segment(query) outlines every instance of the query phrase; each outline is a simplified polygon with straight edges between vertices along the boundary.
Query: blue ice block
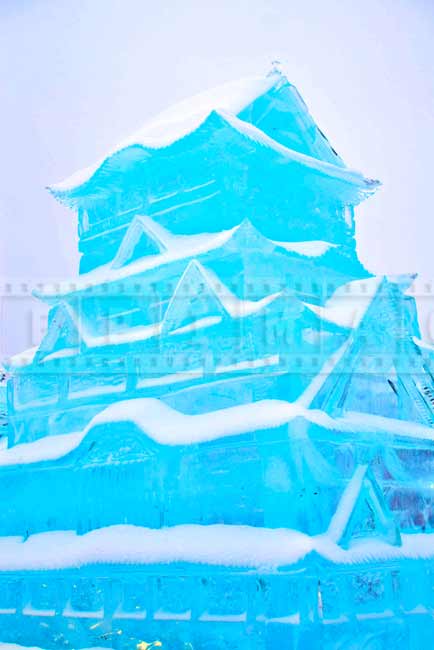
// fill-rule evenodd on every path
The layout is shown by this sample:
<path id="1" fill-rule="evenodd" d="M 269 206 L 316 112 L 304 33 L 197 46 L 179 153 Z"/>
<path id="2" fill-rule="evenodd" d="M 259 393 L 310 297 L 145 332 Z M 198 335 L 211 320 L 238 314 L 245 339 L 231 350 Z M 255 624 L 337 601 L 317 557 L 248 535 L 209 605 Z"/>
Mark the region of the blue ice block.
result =
<path id="1" fill-rule="evenodd" d="M 52 649 L 97 647 L 146 650 L 417 650 L 431 645 L 433 636 L 434 456 L 432 350 L 421 340 L 411 276 L 373 277 L 357 258 L 354 236 L 354 207 L 376 190 L 378 182 L 348 168 L 316 125 L 296 89 L 276 68 L 268 76 L 242 80 L 204 93 L 163 112 L 94 165 L 49 188 L 54 197 L 78 213 L 80 272 L 75 279 L 42 287 L 36 295 L 50 306 L 47 331 L 39 345 L 8 362 L 8 445 L 0 453 L 0 642 Z"/>

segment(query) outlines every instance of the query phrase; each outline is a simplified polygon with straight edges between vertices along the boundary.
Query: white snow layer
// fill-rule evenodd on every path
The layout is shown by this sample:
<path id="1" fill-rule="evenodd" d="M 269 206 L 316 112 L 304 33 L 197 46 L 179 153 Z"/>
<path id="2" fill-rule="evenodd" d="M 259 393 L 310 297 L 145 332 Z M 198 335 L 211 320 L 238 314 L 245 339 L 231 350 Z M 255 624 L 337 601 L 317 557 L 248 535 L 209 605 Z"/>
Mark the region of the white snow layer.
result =
<path id="1" fill-rule="evenodd" d="M 373 190 L 379 185 L 379 181 L 365 178 L 361 172 L 346 167 L 342 167 L 310 156 L 291 149 L 279 143 L 252 124 L 248 123 L 229 113 L 218 111 L 219 116 L 241 134 L 250 140 L 281 155 L 284 160 L 289 161 L 297 162 L 305 167 L 331 178 L 343 181 L 365 189 L 369 187 Z"/>
<path id="2" fill-rule="evenodd" d="M 413 339 L 414 342 L 420 349 L 425 350 L 433 354 L 434 350 L 434 343 L 425 340 L 419 339 L 420 338 L 414 336 Z M 432 340 L 432 337 L 430 337 L 430 340 Z"/>
<path id="3" fill-rule="evenodd" d="M 402 546 L 397 547 L 378 540 L 360 540 L 347 550 L 343 550 L 326 535 L 312 537 L 294 530 L 219 524 L 205 526 L 196 524 L 189 524 L 157 529 L 152 529 L 131 525 L 116 525 L 91 531 L 83 535 L 78 535 L 73 531 L 53 531 L 32 535 L 25 540 L 20 537 L 0 537 L 0 571 L 57 570 L 99 564 L 169 564 L 180 562 L 273 570 L 286 565 L 292 565 L 302 560 L 312 551 L 332 562 L 344 564 L 369 562 L 376 560 L 408 558 L 429 558 L 434 556 L 433 536 L 425 533 L 402 535 Z"/>
<path id="4" fill-rule="evenodd" d="M 186 415 L 172 408 L 157 398 L 137 398 L 113 403 L 94 417 L 82 432 L 46 437 L 31 443 L 26 443 L 7 449 L 0 450 L 0 467 L 21 464 L 26 464 L 58 459 L 75 450 L 90 431 L 96 426 L 118 422 L 132 423 L 148 438 L 159 445 L 177 446 L 203 443 L 215 440 L 281 426 L 300 418 L 331 431 L 346 433 L 356 433 L 374 438 L 378 436 L 393 436 L 434 441 L 434 429 L 415 423 L 361 413 L 346 413 L 344 417 L 333 418 L 322 411 L 307 408 L 300 403 L 291 403 L 281 400 L 263 400 L 197 415 Z M 289 437 L 292 433 L 290 426 L 288 432 Z"/>
<path id="5" fill-rule="evenodd" d="M 45 287 L 43 291 L 34 291 L 35 295 L 42 298 L 52 296 L 64 295 L 74 291 L 89 290 L 91 287 L 132 277 L 158 267 L 188 258 L 193 258 L 221 247 L 232 237 L 239 227 L 239 225 L 229 230 L 216 233 L 203 233 L 195 235 L 174 235 L 159 225 L 149 217 L 140 216 L 140 220 L 149 230 L 155 232 L 158 228 L 159 237 L 167 249 L 159 254 L 149 255 L 118 268 L 113 268 L 112 262 L 101 266 L 96 269 L 81 275 L 73 282 L 69 281 L 54 285 L 50 287 Z"/>
<path id="6" fill-rule="evenodd" d="M 265 77 L 251 77 L 224 84 L 195 95 L 173 105 L 145 123 L 141 129 L 117 145 L 97 163 L 75 173 L 68 178 L 52 186 L 57 191 L 63 191 L 77 187 L 85 182 L 90 178 L 106 159 L 121 150 L 138 144 L 150 148 L 159 148 L 167 146 L 196 130 L 209 114 L 216 110 L 222 110 L 236 115 L 258 98 L 280 82 L 282 78 L 280 74 L 276 74 Z"/>
<path id="7" fill-rule="evenodd" d="M 0 466 L 8 466 L 33 463 L 59 459 L 79 445 L 83 437 L 82 432 L 52 436 L 47 436 L 33 442 L 19 444 L 7 449 L 0 450 Z"/>
<path id="8" fill-rule="evenodd" d="M 287 252 L 293 252 L 306 257 L 320 257 L 326 254 L 330 249 L 338 247 L 338 244 L 334 244 L 330 242 L 320 240 L 285 242 L 276 240 L 272 242 L 277 246 L 284 248 Z"/>
<path id="9" fill-rule="evenodd" d="M 10 643 L 0 643 L 0 650 L 42 650 L 38 647 L 34 646 L 24 646 L 16 644 Z"/>
<path id="10" fill-rule="evenodd" d="M 4 643 L 0 642 L 0 650 L 46 650 L 36 646 L 24 646 L 13 643 Z M 82 648 L 79 650 L 107 650 L 107 647 L 93 646 L 89 648 Z"/>
<path id="11" fill-rule="evenodd" d="M 360 493 L 364 478 L 368 469 L 368 465 L 359 465 L 350 481 L 348 483 L 330 523 L 327 533 L 328 537 L 337 543 L 344 533 L 349 517 L 353 511 L 355 504 Z"/>
<path id="12" fill-rule="evenodd" d="M 305 303 L 316 315 L 322 319 L 343 327 L 352 328 L 356 328 L 361 321 L 369 305 L 376 294 L 383 279 L 383 276 L 375 276 L 367 279 L 352 281 L 343 285 L 336 290 L 326 303 L 322 306 Z"/>
<path id="13" fill-rule="evenodd" d="M 170 310 L 170 306 L 187 275 L 196 270 L 223 307 L 223 311 L 232 318 L 244 318 L 259 312 L 280 296 L 282 292 L 277 292 L 266 296 L 256 301 L 238 298 L 211 270 L 207 269 L 197 260 L 191 260 L 181 277 L 173 294 L 166 313 Z M 144 341 L 161 335 L 165 325 L 165 315 L 162 321 L 144 325 L 134 326 L 120 332 L 109 332 L 103 335 L 96 335 L 90 332 L 80 316 L 70 304 L 65 303 L 58 308 L 63 310 L 72 323 L 78 335 L 79 339 L 83 341 L 88 348 L 95 348 L 113 345 L 129 344 L 138 341 Z M 220 322 L 221 319 L 212 321 L 208 318 L 201 318 L 193 323 L 188 329 L 182 327 L 169 331 L 174 335 L 179 335 L 193 329 L 198 330 Z M 42 359 L 42 361 L 55 358 L 70 356 L 70 351 L 62 350 L 51 353 Z"/>
<path id="14" fill-rule="evenodd" d="M 164 244 L 165 250 L 159 254 L 148 255 L 117 268 L 112 262 L 102 265 L 96 269 L 81 275 L 73 281 L 57 283 L 52 287 L 47 286 L 42 290 L 35 290 L 34 295 L 41 298 L 66 295 L 72 292 L 83 290 L 89 291 L 92 287 L 98 287 L 102 284 L 128 279 L 156 268 L 189 258 L 195 258 L 222 247 L 230 241 L 245 225 L 245 221 L 231 229 L 214 233 L 204 233 L 189 235 L 175 235 L 147 216 L 138 216 L 133 221 L 129 229 L 136 227 L 137 223 L 142 223 L 145 232 L 153 233 Z M 288 252 L 307 257 L 321 257 L 337 245 L 326 241 L 318 240 L 299 242 L 272 241 L 258 232 L 264 243 L 268 242 Z"/>
<path id="15" fill-rule="evenodd" d="M 78 187 L 88 181 L 108 159 L 121 151 L 133 146 L 140 146 L 147 150 L 163 148 L 170 145 L 196 130 L 213 115 L 242 135 L 252 141 L 281 155 L 285 160 L 297 162 L 310 169 L 326 176 L 346 182 L 366 190 L 374 190 L 380 183 L 364 177 L 360 172 L 326 162 L 298 152 L 282 145 L 251 124 L 239 119 L 237 115 L 256 98 L 265 93 L 274 85 L 281 82 L 282 76 L 278 74 L 267 77 L 243 80 L 220 87 L 205 94 L 207 99 L 202 101 L 203 93 L 173 108 L 147 123 L 140 131 L 121 143 L 96 164 L 77 172 L 65 180 L 50 186 L 53 193 L 63 193 Z M 239 85 L 239 91 L 235 92 L 235 85 Z"/>
<path id="16" fill-rule="evenodd" d="M 31 365 L 38 350 L 40 346 L 34 346 L 14 355 L 10 357 L 4 362 L 7 367 L 18 366 L 24 366 Z"/>
<path id="17" fill-rule="evenodd" d="M 12 643 L 1 643 L 0 641 L 0 650 L 44 650 L 39 647 L 35 646 L 24 646 Z M 92 649 L 88 648 L 89 649 L 81 649 L 84 650 L 100 650 L 97 648 L 93 647 Z"/>

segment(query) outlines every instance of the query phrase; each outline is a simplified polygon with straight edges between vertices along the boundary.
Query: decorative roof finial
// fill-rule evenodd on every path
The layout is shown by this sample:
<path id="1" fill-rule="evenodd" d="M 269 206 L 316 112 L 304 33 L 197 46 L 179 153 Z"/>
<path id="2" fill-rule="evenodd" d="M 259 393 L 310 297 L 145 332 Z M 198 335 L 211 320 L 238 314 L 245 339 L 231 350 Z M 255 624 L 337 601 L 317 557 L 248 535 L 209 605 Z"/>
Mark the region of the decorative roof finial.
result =
<path id="1" fill-rule="evenodd" d="M 282 64 L 280 60 L 274 59 L 271 63 L 271 67 L 269 72 L 267 76 L 278 75 L 282 75 L 283 73 L 282 68 Z"/>

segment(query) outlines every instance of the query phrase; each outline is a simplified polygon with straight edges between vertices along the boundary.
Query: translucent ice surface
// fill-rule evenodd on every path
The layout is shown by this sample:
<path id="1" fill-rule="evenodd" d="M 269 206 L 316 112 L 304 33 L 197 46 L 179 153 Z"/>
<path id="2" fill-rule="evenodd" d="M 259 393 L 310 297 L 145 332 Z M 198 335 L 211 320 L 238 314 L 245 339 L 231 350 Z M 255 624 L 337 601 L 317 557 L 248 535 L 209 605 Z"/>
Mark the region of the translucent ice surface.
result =
<path id="1" fill-rule="evenodd" d="M 38 288 L 37 297 L 49 305 L 48 329 L 38 346 L 8 360 L 8 445 L 0 453 L 0 638 L 4 650 L 27 646 L 46 648 L 107 648 L 148 650 L 416 650 L 432 646 L 434 557 L 434 386 L 431 348 L 420 333 L 411 276 L 373 277 L 358 260 L 354 238 L 354 207 L 374 192 L 379 183 L 347 167 L 317 127 L 296 89 L 276 69 L 268 76 L 231 83 L 184 101 L 162 113 L 92 166 L 49 188 L 54 197 L 77 212 L 80 260 L 78 277 Z"/>

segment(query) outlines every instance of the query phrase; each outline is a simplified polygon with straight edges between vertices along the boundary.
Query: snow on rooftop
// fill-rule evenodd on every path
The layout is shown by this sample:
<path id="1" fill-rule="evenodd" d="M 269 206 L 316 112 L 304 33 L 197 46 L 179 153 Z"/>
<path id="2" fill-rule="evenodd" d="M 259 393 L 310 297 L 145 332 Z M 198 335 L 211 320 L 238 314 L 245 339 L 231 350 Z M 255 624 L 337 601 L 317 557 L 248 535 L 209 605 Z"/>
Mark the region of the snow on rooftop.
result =
<path id="1" fill-rule="evenodd" d="M 286 251 L 295 253 L 307 257 L 320 257 L 326 254 L 330 250 L 339 246 L 333 243 L 321 240 L 301 241 L 286 242 L 277 240 L 272 242 L 277 246 L 284 248 Z"/>
<path id="2" fill-rule="evenodd" d="M 434 428 L 415 422 L 390 418 L 378 415 L 363 413 L 359 412 L 347 411 L 344 417 L 339 419 L 344 423 L 353 428 L 354 431 L 363 431 L 369 434 L 376 435 L 374 434 L 383 435 L 387 434 L 402 437 L 424 440 L 429 440 L 434 441 Z"/>
<path id="3" fill-rule="evenodd" d="M 56 460 L 64 456 L 79 445 L 83 437 L 82 432 L 52 436 L 47 436 L 33 442 L 19 444 L 7 449 L 0 450 L 0 466 L 4 467 L 8 466 L 33 463 Z"/>
<path id="4" fill-rule="evenodd" d="M 221 247 L 230 241 L 244 226 L 245 221 L 233 228 L 215 233 L 204 233 L 188 235 L 175 235 L 148 216 L 139 216 L 136 220 L 141 222 L 146 229 L 155 234 L 164 245 L 165 249 L 161 254 L 148 255 L 118 268 L 113 268 L 113 262 L 108 263 L 80 276 L 73 282 L 69 281 L 46 287 L 42 290 L 34 291 L 35 296 L 44 299 L 62 296 L 78 291 L 89 290 L 104 284 L 129 278 L 181 260 L 198 257 Z M 318 240 L 286 242 L 269 240 L 261 234 L 265 242 L 269 242 L 287 252 L 306 257 L 320 257 L 338 245 L 325 241 Z"/>
<path id="5" fill-rule="evenodd" d="M 13 643 L 4 643 L 0 642 L 0 650 L 46 650 L 36 646 L 26 646 L 20 645 Z M 107 650 L 107 647 L 93 646 L 89 648 L 82 648 L 79 650 Z"/>
<path id="6" fill-rule="evenodd" d="M 293 418 L 304 413 L 303 409 L 292 403 L 276 400 L 265 400 L 231 407 L 198 415 L 186 415 L 172 408 L 160 400 L 152 398 L 136 399 L 114 403 L 95 416 L 87 428 L 106 423 L 127 420 L 133 421 L 142 431 L 158 444 L 165 445 L 177 445 L 201 443 L 228 436 L 232 436 L 245 433 L 263 428 L 269 428 L 281 425 Z"/>
<path id="7" fill-rule="evenodd" d="M 305 303 L 305 305 L 315 313 L 320 318 L 340 326 L 353 329 L 357 327 L 361 321 L 369 305 L 376 294 L 383 279 L 383 276 L 375 276 L 367 279 L 351 281 L 339 287 L 327 301 L 323 306 Z"/>
<path id="8" fill-rule="evenodd" d="M 26 646 L 20 645 L 13 643 L 4 643 L 0 642 L 0 650 L 45 650 L 41 648 L 36 646 Z M 93 646 L 92 648 L 82 649 L 83 650 L 102 650 Z"/>
<path id="9" fill-rule="evenodd" d="M 81 275 L 72 283 L 70 281 L 47 287 L 42 291 L 35 291 L 33 295 L 43 298 L 55 297 L 71 293 L 71 284 L 73 284 L 73 291 L 88 290 L 93 287 L 97 287 L 103 284 L 128 278 L 171 263 L 185 259 L 196 257 L 221 247 L 230 239 L 240 226 L 216 233 L 204 233 L 189 235 L 174 235 L 148 217 L 140 216 L 140 220 L 158 234 L 167 249 L 158 255 L 148 255 L 119 268 L 112 268 L 112 261 L 87 273 Z"/>
<path id="10" fill-rule="evenodd" d="M 311 550 L 310 538 L 296 531 L 274 530 L 244 526 L 213 525 L 205 526 L 191 524 L 159 529 L 151 529 L 130 525 L 117 525 L 92 531 L 83 535 L 78 535 L 73 531 L 55 531 L 32 535 L 24 542 L 20 537 L 0 537 L 0 570 L 30 570 L 76 568 L 84 565 L 121 563 L 126 564 L 167 564 L 175 562 L 191 562 L 203 564 L 234 566 L 250 568 L 267 566 L 271 567 L 296 562 Z"/>
<path id="11" fill-rule="evenodd" d="M 66 179 L 51 186 L 53 190 L 62 192 L 77 187 L 90 179 L 105 160 L 121 150 L 137 144 L 149 148 L 159 148 L 167 146 L 196 130 L 212 112 L 221 110 L 236 115 L 258 98 L 286 79 L 278 73 L 267 76 L 250 77 L 220 85 L 195 95 L 173 105 L 145 123 L 142 128 L 118 144 L 97 163 L 75 173 Z"/>
<path id="12" fill-rule="evenodd" d="M 318 158 L 298 152 L 279 143 L 252 124 L 238 118 L 238 114 L 258 97 L 277 85 L 284 83 L 290 85 L 286 78 L 277 73 L 263 78 L 254 78 L 230 83 L 194 97 L 174 106 L 148 122 L 135 134 L 122 142 L 97 163 L 78 172 L 61 182 L 51 185 L 49 189 L 59 197 L 79 187 L 91 179 L 104 163 L 115 155 L 132 147 L 140 147 L 149 152 L 166 147 L 194 132 L 211 119 L 217 119 L 221 125 L 225 124 L 255 143 L 279 154 L 287 161 L 296 162 L 327 177 L 340 180 L 360 188 L 364 194 L 374 191 L 380 183 L 376 180 L 367 179 L 360 173 L 335 163 L 324 162 Z"/>
<path id="13" fill-rule="evenodd" d="M 329 376 L 338 364 L 351 344 L 351 337 L 348 337 L 338 350 L 337 350 L 328 357 L 319 371 L 297 400 L 298 404 L 308 409 Z"/>
<path id="14" fill-rule="evenodd" d="M 41 650 L 41 648 L 34 646 L 24 646 L 12 643 L 0 643 L 0 650 Z"/>
<path id="15" fill-rule="evenodd" d="M 34 346 L 14 355 L 10 357 L 7 360 L 3 361 L 7 368 L 23 366 L 31 365 L 38 350 L 39 346 Z"/>
<path id="16" fill-rule="evenodd" d="M 228 113 L 219 112 L 219 115 L 237 131 L 250 140 L 255 142 L 260 145 L 282 155 L 285 160 L 297 162 L 304 166 L 325 176 L 345 182 L 373 191 L 380 185 L 380 181 L 365 178 L 361 172 L 321 160 L 289 148 L 278 142 L 255 126 Z"/>
<path id="17" fill-rule="evenodd" d="M 426 559 L 434 557 L 434 535 L 429 533 L 416 533 L 412 534 L 401 534 L 402 546 L 395 546 L 376 538 L 353 541 L 351 547 L 347 550 L 341 549 L 327 534 L 314 538 L 314 550 L 322 557 L 334 563 L 350 564 L 389 560 L 412 559 Z"/>
<path id="18" fill-rule="evenodd" d="M 196 250 L 200 252 L 220 245 L 230 239 L 238 227 L 213 233 L 202 232 L 188 235 L 174 234 L 150 217 L 145 215 L 139 215 L 133 221 L 130 228 L 137 222 L 143 225 L 144 233 L 148 232 L 154 235 L 157 239 L 161 241 L 167 251 L 170 251 L 172 255 L 179 254 Z"/>
<path id="19" fill-rule="evenodd" d="M 335 433 L 356 434 L 374 440 L 385 436 L 405 439 L 409 438 L 434 442 L 434 429 L 417 423 L 361 413 L 350 412 L 341 417 L 333 418 L 323 411 L 305 407 L 303 403 L 272 399 L 234 406 L 198 415 L 183 414 L 156 398 L 136 398 L 115 402 L 93 417 L 82 432 L 46 437 L 31 443 L 26 443 L 0 451 L 0 467 L 56 460 L 77 449 L 88 433 L 97 426 L 121 422 L 132 423 L 149 439 L 161 446 L 176 446 L 200 444 L 216 440 L 274 428 L 289 424 L 297 418 L 301 418 L 317 426 Z M 289 437 L 292 431 L 290 426 L 288 430 Z"/>
<path id="20" fill-rule="evenodd" d="M 124 148 L 136 143 L 159 143 L 155 146 L 164 146 L 164 143 L 169 143 L 194 130 L 213 111 L 221 111 L 236 115 L 240 113 L 258 98 L 268 92 L 271 88 L 288 81 L 279 73 L 269 75 L 244 78 L 217 86 L 197 94 L 179 102 L 164 110 L 155 117 L 146 122 L 141 129 L 118 145 L 117 149 Z"/>
<path id="21" fill-rule="evenodd" d="M 36 646 L 26 646 L 20 645 L 13 643 L 4 643 L 0 642 L 0 650 L 47 650 Z M 93 646 L 88 648 L 80 648 L 80 650 L 107 650 L 107 646 Z"/>
<path id="22" fill-rule="evenodd" d="M 205 267 L 195 259 L 189 262 L 176 287 L 162 321 L 149 324 L 130 327 L 120 332 L 108 332 L 103 335 L 96 335 L 91 332 L 82 318 L 76 311 L 71 304 L 63 303 L 57 308 L 63 310 L 72 323 L 79 337 L 88 348 L 95 348 L 114 345 L 130 344 L 139 341 L 144 341 L 161 335 L 164 331 L 166 315 L 185 277 L 191 272 L 196 271 L 202 277 L 223 307 L 222 316 L 217 319 L 200 318 L 186 328 L 180 327 L 169 332 L 174 335 L 185 333 L 189 331 L 202 329 L 218 323 L 222 320 L 224 310 L 232 318 L 245 318 L 259 312 L 264 309 L 281 295 L 281 291 L 270 294 L 257 301 L 238 298 L 218 277 L 215 273 Z M 40 360 L 45 361 L 70 356 L 76 352 L 78 348 L 64 348 L 47 354 Z M 20 355 L 15 359 L 11 359 L 11 368 L 16 363 L 22 362 Z M 36 353 L 32 354 L 30 364 Z"/>
<path id="23" fill-rule="evenodd" d="M 346 564 L 369 562 L 376 560 L 411 558 L 417 559 L 432 558 L 434 554 L 433 535 L 425 533 L 402 535 L 402 546 L 396 547 L 376 539 L 364 540 L 356 543 L 347 550 L 343 550 L 327 535 L 312 537 L 295 530 L 219 524 L 207 525 L 188 524 L 158 529 L 152 529 L 131 525 L 115 525 L 91 531 L 83 535 L 77 535 L 75 531 L 53 531 L 31 535 L 26 541 L 21 537 L 0 537 L 0 571 L 55 570 L 102 564 L 141 564 L 146 565 L 184 563 L 269 570 L 298 563 L 313 551 L 333 563 Z"/>
<path id="24" fill-rule="evenodd" d="M 268 295 L 259 300 L 255 301 L 245 299 L 243 300 L 237 297 L 220 279 L 215 273 L 208 268 L 206 268 L 199 262 L 195 260 L 189 264 L 194 264 L 200 271 L 215 294 L 219 298 L 229 315 L 233 318 L 243 318 L 258 312 L 267 306 L 283 293 L 277 292 Z"/>
<path id="25" fill-rule="evenodd" d="M 413 340 L 413 341 L 420 349 L 425 350 L 433 354 L 434 350 L 434 343 L 423 340 L 415 336 L 414 335 Z"/>
<path id="26" fill-rule="evenodd" d="M 359 465 L 356 470 L 352 478 L 348 483 L 330 523 L 327 533 L 328 537 L 337 543 L 342 538 L 351 513 L 354 509 L 355 504 L 360 493 L 364 478 L 368 469 L 368 465 Z"/>

